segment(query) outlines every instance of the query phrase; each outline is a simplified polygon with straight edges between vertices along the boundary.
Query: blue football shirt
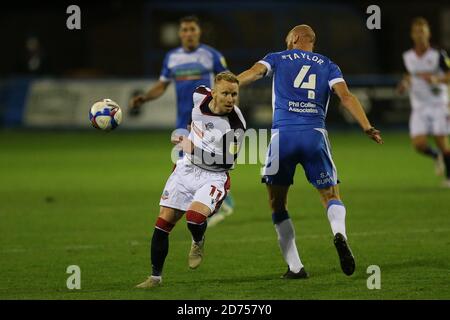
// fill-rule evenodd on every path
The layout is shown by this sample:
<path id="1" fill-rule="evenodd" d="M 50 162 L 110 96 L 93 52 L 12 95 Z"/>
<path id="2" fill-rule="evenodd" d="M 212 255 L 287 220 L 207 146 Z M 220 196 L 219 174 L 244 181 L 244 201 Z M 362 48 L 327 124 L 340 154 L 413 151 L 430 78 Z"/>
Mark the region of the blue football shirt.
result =
<path id="1" fill-rule="evenodd" d="M 260 62 L 268 68 L 267 76 L 273 76 L 272 96 L 273 114 L 273 123 L 272 128 L 281 130 L 284 129 L 296 129 L 325 128 L 325 120 L 333 84 L 344 81 L 342 73 L 338 66 L 325 56 L 315 53 L 296 49 L 272 53 L 268 53 Z"/>
<path id="2" fill-rule="evenodd" d="M 175 85 L 177 100 L 177 115 L 176 128 L 181 128 L 185 129 L 190 122 L 193 105 L 192 96 L 196 88 L 202 85 L 212 87 L 214 75 L 223 71 L 227 70 L 226 62 L 221 53 L 209 46 L 202 44 L 192 51 L 185 51 L 183 47 L 179 47 L 168 52 L 165 57 L 160 77 L 160 80 L 165 82 L 174 81 Z"/>

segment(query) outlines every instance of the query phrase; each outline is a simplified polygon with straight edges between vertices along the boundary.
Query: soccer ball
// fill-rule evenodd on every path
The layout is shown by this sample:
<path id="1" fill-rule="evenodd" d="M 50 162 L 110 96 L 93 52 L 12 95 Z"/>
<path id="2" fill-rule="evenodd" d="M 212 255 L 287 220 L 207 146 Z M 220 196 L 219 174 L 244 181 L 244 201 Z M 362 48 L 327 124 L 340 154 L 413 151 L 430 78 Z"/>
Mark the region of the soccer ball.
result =
<path id="1" fill-rule="evenodd" d="M 94 103 L 90 110 L 89 116 L 92 126 L 98 129 L 107 131 L 112 130 L 116 128 L 121 124 L 122 120 L 122 111 L 117 103 L 110 99 L 104 99 Z"/>

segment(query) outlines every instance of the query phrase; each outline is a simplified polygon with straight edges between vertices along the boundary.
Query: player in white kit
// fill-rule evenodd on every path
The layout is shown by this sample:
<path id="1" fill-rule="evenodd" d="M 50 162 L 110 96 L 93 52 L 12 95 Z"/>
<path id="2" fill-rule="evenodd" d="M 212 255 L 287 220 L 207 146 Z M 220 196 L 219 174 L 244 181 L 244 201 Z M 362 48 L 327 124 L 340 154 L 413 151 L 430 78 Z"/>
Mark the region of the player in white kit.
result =
<path id="1" fill-rule="evenodd" d="M 239 82 L 234 74 L 227 72 L 220 72 L 215 78 L 213 91 L 205 86 L 198 87 L 193 94 L 193 103 L 191 129 L 188 137 L 180 136 L 179 140 L 185 156 L 178 160 L 175 167 L 164 188 L 160 202 L 160 213 L 155 226 L 151 244 L 151 254 L 152 272 L 148 279 L 136 287 L 141 288 L 148 288 L 159 286 L 162 281 L 162 272 L 165 259 L 168 253 L 170 232 L 180 218 L 186 213 L 187 226 L 192 235 L 192 244 L 188 259 L 190 268 L 194 269 L 199 266 L 203 258 L 204 236 L 207 225 L 207 218 L 213 215 L 218 211 L 230 188 L 230 178 L 228 172 L 234 165 L 247 126 L 240 110 L 236 105 L 239 91 Z"/>
<path id="2" fill-rule="evenodd" d="M 446 178 L 443 185 L 450 188 L 450 150 L 447 137 L 450 129 L 450 122 L 448 92 L 447 85 L 450 81 L 450 61 L 445 51 L 435 49 L 430 46 L 430 40 L 431 34 L 428 22 L 420 17 L 413 20 L 411 27 L 411 37 L 414 43 L 414 47 L 403 54 L 403 59 L 407 72 L 398 88 L 401 93 L 408 89 L 412 111 L 409 124 L 412 143 L 418 152 L 434 159 L 436 163 L 436 173 L 441 176 L 445 170 Z M 428 136 L 432 136 L 439 150 L 432 148 L 428 142 Z"/>

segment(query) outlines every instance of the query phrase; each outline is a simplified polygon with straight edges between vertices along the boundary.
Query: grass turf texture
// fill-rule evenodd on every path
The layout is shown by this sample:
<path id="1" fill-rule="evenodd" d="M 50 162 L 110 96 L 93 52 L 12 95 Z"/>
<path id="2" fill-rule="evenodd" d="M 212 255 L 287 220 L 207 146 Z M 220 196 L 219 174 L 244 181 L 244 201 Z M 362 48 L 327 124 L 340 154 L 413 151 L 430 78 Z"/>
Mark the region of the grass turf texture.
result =
<path id="1" fill-rule="evenodd" d="M 432 161 L 414 153 L 405 133 L 389 133 L 384 135 L 386 145 L 378 146 L 360 133 L 330 132 L 335 161 L 341 181 L 341 196 L 347 208 L 347 232 L 358 265 L 354 276 L 348 277 L 341 272 L 325 212 L 313 187 L 307 183 L 301 167 L 297 167 L 295 183 L 290 192 L 289 211 L 296 227 L 297 241 L 303 263 L 310 274 L 310 279 L 289 281 L 278 278 L 287 270 L 279 250 L 264 187 L 259 181 L 259 165 L 240 165 L 232 174 L 232 190 L 237 206 L 234 214 L 219 225 L 207 230 L 206 255 L 201 268 L 191 271 L 186 265 L 191 240 L 183 218 L 170 235 L 170 251 L 164 268 L 164 287 L 145 291 L 133 287 L 144 280 L 150 271 L 149 243 L 159 208 L 158 203 L 164 184 L 172 169 L 169 153 L 168 133 L 124 132 L 119 130 L 108 134 L 96 131 L 82 133 L 54 132 L 0 132 L 0 299 L 450 299 L 450 190 L 440 188 L 440 178 L 435 176 Z M 67 290 L 66 285 L 66 267 L 77 264 L 81 269 L 81 290 Z M 381 269 L 381 290 L 368 290 L 366 268 L 377 264 Z"/>

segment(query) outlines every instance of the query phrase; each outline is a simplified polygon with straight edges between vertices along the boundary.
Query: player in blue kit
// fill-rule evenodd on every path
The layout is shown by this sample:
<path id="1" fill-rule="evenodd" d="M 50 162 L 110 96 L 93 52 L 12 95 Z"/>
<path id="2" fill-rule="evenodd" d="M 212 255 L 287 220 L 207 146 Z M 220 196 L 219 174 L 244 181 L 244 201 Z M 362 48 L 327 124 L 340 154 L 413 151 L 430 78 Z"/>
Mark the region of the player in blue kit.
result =
<path id="1" fill-rule="evenodd" d="M 263 181 L 267 186 L 273 221 L 284 260 L 288 265 L 288 270 L 281 278 L 290 279 L 308 278 L 308 275 L 300 259 L 295 240 L 295 230 L 287 210 L 287 196 L 289 188 L 293 181 L 296 165 L 301 164 L 308 180 L 319 192 L 322 203 L 326 210 L 334 237 L 334 244 L 338 253 L 342 270 L 347 275 L 353 274 L 355 267 L 355 261 L 347 240 L 345 224 L 346 209 L 339 196 L 337 171 L 332 158 L 325 122 L 331 92 L 334 91 L 340 99 L 342 104 L 358 122 L 366 134 L 379 144 L 383 143 L 380 132 L 371 125 L 358 99 L 349 91 L 339 67 L 328 58 L 313 52 L 316 35 L 310 26 L 300 25 L 293 28 L 286 37 L 287 50 L 268 54 L 251 68 L 238 75 L 240 85 L 246 85 L 266 76 L 273 76 L 273 129 L 277 129 L 272 137 L 266 162 Z M 278 163 L 278 171 L 270 172 L 274 163 Z"/>
<path id="2" fill-rule="evenodd" d="M 204 44 L 200 43 L 201 30 L 198 18 L 194 16 L 188 16 L 180 19 L 179 35 L 181 42 L 181 46 L 169 51 L 166 55 L 164 59 L 160 77 L 156 84 L 151 88 L 145 94 L 134 97 L 130 104 L 130 108 L 135 109 L 140 108 L 142 104 L 158 98 L 163 95 L 171 81 L 175 81 L 177 101 L 177 112 L 176 129 L 186 129 L 190 124 L 193 105 L 192 95 L 196 88 L 203 85 L 211 88 L 214 75 L 227 70 L 226 62 L 222 54 L 213 48 Z"/>
<path id="3" fill-rule="evenodd" d="M 175 81 L 177 102 L 177 108 L 176 129 L 184 129 L 187 135 L 189 133 L 193 103 L 192 96 L 196 88 L 200 86 L 212 87 L 214 76 L 228 69 L 223 55 L 215 49 L 200 42 L 201 32 L 200 24 L 198 18 L 194 16 L 187 16 L 180 19 L 179 36 L 182 45 L 168 52 L 165 57 L 159 80 L 146 93 L 132 98 L 129 105 L 131 112 L 138 112 L 142 105 L 147 102 L 158 98 L 163 95 L 171 81 Z M 221 212 L 212 217 L 207 223 L 210 227 L 216 224 L 232 213 L 234 205 L 231 195 L 228 195 L 224 202 Z M 177 140 L 177 135 L 173 137 Z"/>

